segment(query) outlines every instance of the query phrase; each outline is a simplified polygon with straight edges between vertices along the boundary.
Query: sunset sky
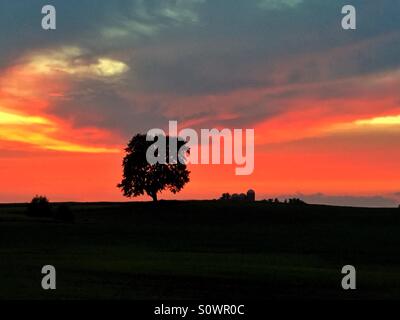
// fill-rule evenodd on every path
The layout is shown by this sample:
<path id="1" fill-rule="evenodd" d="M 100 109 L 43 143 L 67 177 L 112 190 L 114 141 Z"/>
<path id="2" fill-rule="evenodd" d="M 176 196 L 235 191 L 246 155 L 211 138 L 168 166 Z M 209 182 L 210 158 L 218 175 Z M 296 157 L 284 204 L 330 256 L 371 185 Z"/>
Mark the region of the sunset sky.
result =
<path id="1" fill-rule="evenodd" d="M 255 128 L 255 170 L 251 176 L 236 176 L 233 166 L 215 165 L 191 166 L 191 182 L 174 199 L 213 199 L 225 192 L 244 192 L 250 188 L 256 189 L 257 198 L 295 195 L 316 203 L 380 206 L 393 206 L 400 203 L 400 22 L 400 0 L 332 0 L 249 0 L 243 1 L 221 0 L 48 0 L 1 0 L 0 5 L 0 202 L 27 202 L 36 194 L 45 194 L 53 201 L 125 201 L 116 185 L 121 180 L 123 148 L 133 135 L 154 128 L 167 128 L 169 120 L 177 120 L 181 128 Z M 57 8 L 57 30 L 45 32 L 41 27 L 41 7 L 50 3 Z M 351 3 L 357 10 L 357 31 L 341 29 L 341 6 Z M 160 198 L 173 198 L 166 191 Z"/>

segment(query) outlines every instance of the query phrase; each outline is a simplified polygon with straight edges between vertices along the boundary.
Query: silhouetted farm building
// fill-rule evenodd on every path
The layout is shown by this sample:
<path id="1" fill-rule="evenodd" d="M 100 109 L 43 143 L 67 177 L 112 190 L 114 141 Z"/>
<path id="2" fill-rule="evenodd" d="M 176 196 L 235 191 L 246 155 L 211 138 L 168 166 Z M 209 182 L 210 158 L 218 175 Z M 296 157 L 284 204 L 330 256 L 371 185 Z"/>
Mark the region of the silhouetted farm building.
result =
<path id="1" fill-rule="evenodd" d="M 234 201 L 255 201 L 255 191 L 251 189 L 247 191 L 247 194 L 243 193 L 237 194 L 237 193 L 230 195 L 232 194 L 226 193 L 222 194 L 222 195 L 220 199 L 221 200 L 229 201 L 227 200 Z"/>

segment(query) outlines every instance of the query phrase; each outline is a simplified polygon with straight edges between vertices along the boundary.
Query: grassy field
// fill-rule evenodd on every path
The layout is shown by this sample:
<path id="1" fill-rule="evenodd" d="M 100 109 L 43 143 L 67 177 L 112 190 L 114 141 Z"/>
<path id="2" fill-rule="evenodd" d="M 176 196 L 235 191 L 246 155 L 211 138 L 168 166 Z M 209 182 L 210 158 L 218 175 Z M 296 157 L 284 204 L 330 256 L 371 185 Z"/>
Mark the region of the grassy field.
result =
<path id="1" fill-rule="evenodd" d="M 76 217 L 76 224 L 59 223 L 49 219 L 30 218 L 25 215 L 26 205 L 0 205 L 0 299 L 221 299 L 225 301 L 241 299 L 400 299 L 400 209 L 363 209 L 320 206 L 294 206 L 263 203 L 227 203 L 215 201 L 189 201 L 185 202 L 135 203 L 111 203 L 69 204 Z M 341 267 L 349 263 L 357 268 L 357 290 L 349 292 L 341 289 Z M 57 268 L 57 291 L 45 291 L 41 289 L 41 267 L 48 264 Z"/>

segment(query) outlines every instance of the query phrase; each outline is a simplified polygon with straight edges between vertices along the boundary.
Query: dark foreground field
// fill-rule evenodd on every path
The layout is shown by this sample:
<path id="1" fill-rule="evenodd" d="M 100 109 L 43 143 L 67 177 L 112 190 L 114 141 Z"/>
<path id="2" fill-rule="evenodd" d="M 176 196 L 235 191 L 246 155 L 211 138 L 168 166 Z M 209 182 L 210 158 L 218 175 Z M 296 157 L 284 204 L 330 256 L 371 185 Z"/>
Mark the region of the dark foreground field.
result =
<path id="1" fill-rule="evenodd" d="M 176 202 L 109 204 L 69 204 L 76 217 L 76 224 L 66 224 L 47 219 L 29 218 L 25 216 L 26 206 L 0 206 L 0 299 L 196 299 L 201 298 L 230 300 L 235 299 L 364 299 L 400 299 L 400 209 L 362 209 L 315 206 L 291 206 L 262 203 L 227 203 L 212 201 L 196 202 Z M 357 268 L 357 290 L 350 292 L 341 290 L 341 267 L 349 263 Z M 41 289 L 41 267 L 48 264 L 57 268 L 57 291 L 45 291 Z"/>

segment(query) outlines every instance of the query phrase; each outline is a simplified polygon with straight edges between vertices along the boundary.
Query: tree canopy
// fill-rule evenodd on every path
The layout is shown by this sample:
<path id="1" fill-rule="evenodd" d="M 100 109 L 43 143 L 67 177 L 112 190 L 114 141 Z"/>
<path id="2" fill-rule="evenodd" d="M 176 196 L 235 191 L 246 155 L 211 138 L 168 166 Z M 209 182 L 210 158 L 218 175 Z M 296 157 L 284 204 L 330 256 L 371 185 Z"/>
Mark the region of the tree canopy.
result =
<path id="1" fill-rule="evenodd" d="M 153 146 L 154 142 L 146 140 L 146 135 L 142 134 L 136 134 L 129 142 L 125 150 L 126 154 L 123 160 L 123 177 L 121 182 L 118 186 L 126 197 L 134 197 L 146 194 L 151 197 L 156 202 L 158 198 L 158 193 L 166 189 L 170 191 L 174 194 L 182 190 L 185 184 L 189 182 L 189 172 L 185 163 L 179 161 L 171 162 L 150 164 L 146 157 L 147 150 Z M 172 138 L 177 140 L 177 150 L 185 150 L 184 153 L 188 153 L 189 149 L 184 149 L 185 142 L 178 138 Z M 168 150 L 170 138 L 166 136 L 166 160 L 169 156 Z"/>

